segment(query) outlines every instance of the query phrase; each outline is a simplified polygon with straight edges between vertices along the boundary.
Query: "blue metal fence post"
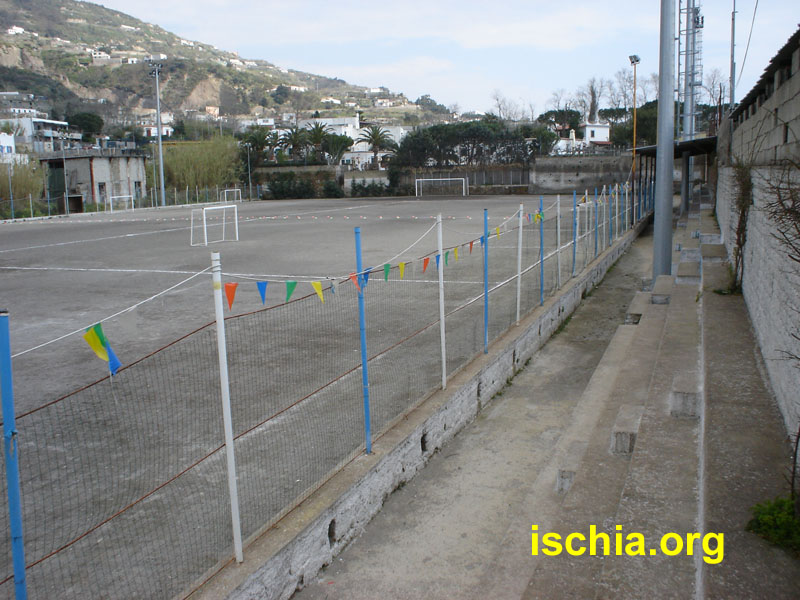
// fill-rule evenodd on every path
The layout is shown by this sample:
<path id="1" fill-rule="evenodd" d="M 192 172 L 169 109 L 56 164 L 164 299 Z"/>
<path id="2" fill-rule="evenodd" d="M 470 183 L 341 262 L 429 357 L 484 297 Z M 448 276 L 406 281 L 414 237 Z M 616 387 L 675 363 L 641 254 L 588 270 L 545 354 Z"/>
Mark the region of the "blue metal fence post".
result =
<path id="1" fill-rule="evenodd" d="M 613 188 L 609 187 L 608 190 L 606 206 L 606 211 L 608 227 L 608 248 L 613 244 L 613 224 L 612 211 L 613 203 L 612 199 L 613 195 Z"/>
<path id="2" fill-rule="evenodd" d="M 360 227 L 355 227 L 356 266 L 357 270 L 355 279 L 359 282 L 358 289 L 359 324 L 360 336 L 360 342 L 362 365 L 362 378 L 364 413 L 365 441 L 366 454 L 371 454 L 371 431 L 370 414 L 369 391 L 368 368 L 365 315 L 365 307 L 364 292 L 366 280 L 362 273 L 362 263 L 361 246 Z"/>
<path id="3" fill-rule="evenodd" d="M 598 235 L 599 219 L 598 210 L 597 191 L 597 187 L 594 190 L 594 199 L 593 203 L 594 211 L 594 256 L 596 259 L 598 252 Z"/>
<path id="4" fill-rule="evenodd" d="M 572 276 L 574 277 L 575 273 L 576 259 L 577 229 L 577 210 L 576 189 L 573 192 L 572 216 L 573 214 L 572 227 L 573 242 L 572 249 Z"/>
<path id="5" fill-rule="evenodd" d="M 543 196 L 540 195 L 539 206 L 539 222 L 540 244 L 540 305 L 543 305 L 544 299 L 544 242 L 543 237 L 544 225 L 543 202 Z"/>
<path id="6" fill-rule="evenodd" d="M 488 209 L 484 209 L 484 233 L 483 235 L 484 259 L 483 263 L 484 273 L 484 353 L 488 355 L 488 347 L 489 335 L 488 331 L 489 327 L 489 298 L 488 275 L 488 239 Z"/>
<path id="7" fill-rule="evenodd" d="M 18 457 L 19 451 L 15 421 L 9 328 L 9 319 L 7 311 L 0 309 L 0 391 L 2 399 L 3 430 L 9 519 L 15 592 L 17 600 L 27 599 L 26 577 L 19 476 Z"/>

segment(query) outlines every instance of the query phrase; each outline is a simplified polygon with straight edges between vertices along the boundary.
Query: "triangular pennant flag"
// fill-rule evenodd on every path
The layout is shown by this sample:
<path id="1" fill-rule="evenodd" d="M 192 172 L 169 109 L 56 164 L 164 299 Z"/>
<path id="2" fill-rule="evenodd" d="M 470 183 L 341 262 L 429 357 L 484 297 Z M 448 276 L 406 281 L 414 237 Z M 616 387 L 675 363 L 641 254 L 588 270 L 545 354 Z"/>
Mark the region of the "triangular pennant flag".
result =
<path id="1" fill-rule="evenodd" d="M 429 257 L 425 257 L 423 260 L 423 272 L 424 274 L 428 266 L 430 258 Z"/>
<path id="2" fill-rule="evenodd" d="M 448 264 L 449 250 L 445 252 L 445 266 L 449 265 Z"/>
<path id="3" fill-rule="evenodd" d="M 435 257 L 436 261 L 436 266 L 438 270 L 439 267 L 440 260 L 440 256 L 438 253 Z"/>
<path id="4" fill-rule="evenodd" d="M 234 300 L 238 283 L 228 282 L 224 284 L 225 292 L 229 307 L 231 311 Z"/>
<path id="5" fill-rule="evenodd" d="M 404 277 L 404 274 L 406 262 L 400 262 L 398 265 L 401 281 Z"/>
<path id="6" fill-rule="evenodd" d="M 286 281 L 286 297 L 285 302 L 288 302 L 295 289 L 297 285 L 297 281 Z"/>
<path id="7" fill-rule="evenodd" d="M 258 290 L 262 300 L 262 305 L 264 305 L 266 301 L 266 291 L 268 283 L 267 281 L 260 281 L 255 283 L 257 283 Z"/>
<path id="8" fill-rule="evenodd" d="M 365 288 L 368 283 L 369 277 L 372 269 L 371 267 L 365 270 L 363 274 L 363 284 Z"/>
<path id="9" fill-rule="evenodd" d="M 335 281 L 331 281 L 330 291 L 332 295 L 335 295 L 335 288 L 336 284 Z"/>
<path id="10" fill-rule="evenodd" d="M 500 235 L 500 229 L 498 226 L 496 229 L 496 234 L 499 241 Z"/>
<path id="11" fill-rule="evenodd" d="M 314 290 L 318 296 L 322 303 L 324 303 L 324 298 L 322 292 L 322 287 L 321 283 L 316 281 L 312 281 L 311 284 Z"/>
<path id="12" fill-rule="evenodd" d="M 361 288 L 359 284 L 358 279 L 355 273 L 350 273 L 349 278 L 353 283 L 358 291 L 360 292 Z"/>
<path id="13" fill-rule="evenodd" d="M 472 253 L 474 240 L 469 242 L 469 250 L 470 254 Z"/>
<path id="14" fill-rule="evenodd" d="M 527 213 L 527 219 L 530 224 L 531 221 L 531 213 Z"/>
<path id="15" fill-rule="evenodd" d="M 389 274 L 391 267 L 390 263 L 386 263 L 383 268 L 384 272 L 384 281 L 388 281 Z"/>
<path id="16" fill-rule="evenodd" d="M 99 358 L 109 363 L 109 371 L 112 376 L 116 374 L 122 365 L 107 340 L 102 329 L 102 325 L 99 323 L 87 329 L 83 337 L 98 357 Z"/>
<path id="17" fill-rule="evenodd" d="M 479 240 L 480 241 L 480 245 L 483 246 L 484 244 L 484 236 L 481 236 Z"/>
<path id="18" fill-rule="evenodd" d="M 458 260 L 458 247 L 455 247 L 454 250 L 454 257 L 457 262 Z"/>

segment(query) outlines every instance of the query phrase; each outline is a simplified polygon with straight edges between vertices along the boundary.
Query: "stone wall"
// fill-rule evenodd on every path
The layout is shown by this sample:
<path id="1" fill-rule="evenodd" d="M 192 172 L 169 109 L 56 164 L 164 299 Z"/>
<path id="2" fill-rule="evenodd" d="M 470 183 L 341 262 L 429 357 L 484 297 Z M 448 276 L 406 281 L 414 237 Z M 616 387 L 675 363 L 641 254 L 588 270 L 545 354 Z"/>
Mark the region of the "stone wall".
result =
<path id="1" fill-rule="evenodd" d="M 743 254 L 744 260 L 743 294 L 774 392 L 788 431 L 796 434 L 800 418 L 800 361 L 787 359 L 786 352 L 800 356 L 800 341 L 792 335 L 800 335 L 800 265 L 789 259 L 786 249 L 775 237 L 776 227 L 765 212 L 765 206 L 774 196 L 771 186 L 782 172 L 779 167 L 752 168 L 753 200 L 747 220 L 747 239 Z M 719 171 L 716 212 L 725 245 L 732 260 L 734 251 L 738 216 L 734 203 L 737 190 L 733 167 L 722 167 Z M 800 173 L 795 169 L 794 184 L 800 188 Z"/>

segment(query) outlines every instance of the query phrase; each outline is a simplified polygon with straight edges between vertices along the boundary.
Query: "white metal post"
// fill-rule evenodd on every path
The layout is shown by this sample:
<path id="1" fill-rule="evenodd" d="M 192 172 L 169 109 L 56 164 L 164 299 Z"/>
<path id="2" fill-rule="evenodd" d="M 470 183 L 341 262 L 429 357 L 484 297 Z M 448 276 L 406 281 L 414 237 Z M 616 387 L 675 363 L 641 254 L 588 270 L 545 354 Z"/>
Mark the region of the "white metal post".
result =
<path id="1" fill-rule="evenodd" d="M 32 219 L 34 215 L 32 203 L 32 194 L 29 194 L 29 199 L 30 215 Z"/>
<path id="2" fill-rule="evenodd" d="M 442 389 L 446 389 L 447 378 L 446 371 L 446 343 L 445 320 L 444 287 L 444 273 L 445 262 L 443 250 L 442 223 L 441 213 L 437 217 L 437 238 L 439 257 L 438 273 L 439 295 L 440 338 L 441 342 L 441 355 Z"/>
<path id="3" fill-rule="evenodd" d="M 574 242 L 576 246 L 574 257 L 575 257 L 574 263 L 578 262 L 577 261 L 577 246 L 580 241 L 580 208 L 581 204 L 575 203 L 575 210 L 577 214 L 574 216 L 576 225 L 575 237 Z"/>
<path id="4" fill-rule="evenodd" d="M 234 450 L 227 357 L 223 307 L 220 254 L 214 251 L 211 255 L 212 259 L 212 276 L 216 323 L 220 380 L 222 401 L 225 444 L 227 464 L 228 484 L 230 498 L 234 548 L 236 559 L 239 563 L 243 562 L 242 542 Z"/>
<path id="5" fill-rule="evenodd" d="M 206 212 L 204 208 L 203 213 L 203 221 L 204 241 L 204 245 L 206 246 L 208 245 L 207 232 Z"/>
<path id="6" fill-rule="evenodd" d="M 617 182 L 615 190 L 615 229 L 617 240 L 620 236 L 619 227 L 619 219 L 620 215 L 619 208 L 620 188 Z"/>
<path id="7" fill-rule="evenodd" d="M 235 238 L 237 242 L 239 238 L 238 229 L 238 207 L 234 205 L 234 218 Z M 223 222 L 224 224 L 224 219 Z"/>
<path id="8" fill-rule="evenodd" d="M 522 252 L 523 234 L 523 212 L 524 208 L 523 204 L 520 203 L 518 217 L 518 238 L 517 261 L 517 279 L 516 302 L 516 325 L 519 325 L 520 319 L 521 293 Z"/>
<path id="9" fill-rule="evenodd" d="M 557 211 L 557 230 L 556 234 L 557 240 L 557 286 L 559 290 L 562 286 L 561 267 L 561 222 L 560 199 L 560 194 L 558 194 L 556 203 Z"/>

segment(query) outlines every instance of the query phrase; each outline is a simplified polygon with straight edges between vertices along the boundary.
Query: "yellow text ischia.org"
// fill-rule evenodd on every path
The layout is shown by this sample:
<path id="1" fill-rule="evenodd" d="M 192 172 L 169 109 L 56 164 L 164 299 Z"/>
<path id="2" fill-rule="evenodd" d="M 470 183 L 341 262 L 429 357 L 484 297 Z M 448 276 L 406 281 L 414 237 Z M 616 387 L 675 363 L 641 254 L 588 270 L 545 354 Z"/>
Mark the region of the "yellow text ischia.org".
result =
<path id="1" fill-rule="evenodd" d="M 532 555 L 558 556 L 565 552 L 572 556 L 582 556 L 586 554 L 593 556 L 600 554 L 607 556 L 613 553 L 617 556 L 654 556 L 661 554 L 668 556 L 686 555 L 693 556 L 697 545 L 702 548 L 703 560 L 708 564 L 720 564 L 724 557 L 724 533 L 688 533 L 684 535 L 676 533 L 667 533 L 661 536 L 657 547 L 648 548 L 644 535 L 638 532 L 623 533 L 621 525 L 617 525 L 613 534 L 598 531 L 595 525 L 590 525 L 588 536 L 580 532 L 572 532 L 565 536 L 552 532 L 540 534 L 537 525 L 532 525 Z"/>

